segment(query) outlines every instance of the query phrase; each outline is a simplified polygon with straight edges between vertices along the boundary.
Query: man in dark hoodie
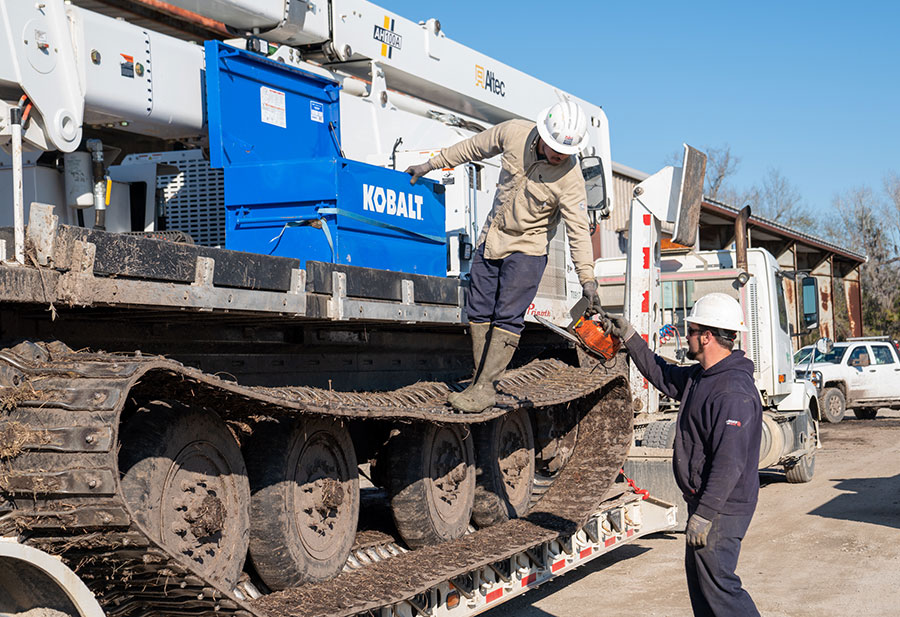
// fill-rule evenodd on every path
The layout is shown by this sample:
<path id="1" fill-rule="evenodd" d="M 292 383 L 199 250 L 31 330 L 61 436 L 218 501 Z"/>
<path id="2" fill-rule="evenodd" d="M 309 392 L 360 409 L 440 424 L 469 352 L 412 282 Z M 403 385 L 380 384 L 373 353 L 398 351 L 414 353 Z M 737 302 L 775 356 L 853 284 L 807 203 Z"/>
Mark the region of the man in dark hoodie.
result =
<path id="1" fill-rule="evenodd" d="M 733 351 L 737 332 L 747 332 L 741 307 L 735 299 L 723 293 L 711 293 L 696 301 L 687 320 L 687 357 L 699 363 L 688 366 L 673 366 L 651 351 L 644 340 L 624 318 L 606 316 L 605 321 L 608 330 L 621 338 L 632 360 L 647 380 L 663 393 L 682 402 L 677 419 L 673 464 L 676 481 L 688 505 L 685 565 L 692 608 L 695 616 L 740 617 L 759 616 L 758 611 L 735 572 L 742 541 L 756 507 L 759 488 L 758 465 L 762 418 L 761 400 L 753 379 L 754 365 L 741 350 Z"/>

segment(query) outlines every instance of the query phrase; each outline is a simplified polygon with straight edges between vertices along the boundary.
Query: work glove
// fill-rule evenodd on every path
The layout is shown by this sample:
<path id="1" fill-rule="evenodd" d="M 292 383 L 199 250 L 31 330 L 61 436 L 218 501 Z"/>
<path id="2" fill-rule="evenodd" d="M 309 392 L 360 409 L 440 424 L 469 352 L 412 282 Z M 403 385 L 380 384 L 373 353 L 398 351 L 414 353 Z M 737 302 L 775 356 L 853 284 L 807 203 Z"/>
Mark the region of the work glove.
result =
<path id="1" fill-rule="evenodd" d="M 588 301 L 588 305 L 585 311 L 585 315 L 589 317 L 600 314 L 601 318 L 607 316 L 603 310 L 597 290 L 598 288 L 596 281 L 592 280 L 583 284 L 583 297 Z"/>
<path id="2" fill-rule="evenodd" d="M 408 167 L 404 172 L 411 175 L 410 184 L 415 184 L 419 178 L 432 170 L 430 162 L 426 162 Z"/>
<path id="3" fill-rule="evenodd" d="M 712 522 L 695 513 L 689 518 L 686 529 L 687 544 L 692 547 L 699 548 L 706 546 Z"/>
<path id="4" fill-rule="evenodd" d="M 606 332 L 616 337 L 623 342 L 631 338 L 636 332 L 632 325 L 623 317 L 619 316 L 614 316 L 606 314 L 601 320 L 601 324 Z"/>

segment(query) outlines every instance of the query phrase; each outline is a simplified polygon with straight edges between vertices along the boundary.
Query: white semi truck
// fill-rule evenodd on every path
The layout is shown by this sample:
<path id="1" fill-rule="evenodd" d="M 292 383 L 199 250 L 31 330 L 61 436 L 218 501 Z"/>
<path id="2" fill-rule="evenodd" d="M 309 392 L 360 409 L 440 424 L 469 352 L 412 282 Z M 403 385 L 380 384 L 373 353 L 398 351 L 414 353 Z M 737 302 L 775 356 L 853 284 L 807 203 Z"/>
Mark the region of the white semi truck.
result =
<path id="1" fill-rule="evenodd" d="M 10 157 L 0 170 L 0 341 L 0 614 L 54 611 L 69 615 L 474 615 L 637 537 L 675 525 L 673 507 L 613 483 L 632 443 L 634 407 L 622 358 L 603 368 L 568 349 L 541 327 L 528 328 L 495 408 L 473 415 L 454 414 L 444 401 L 472 368 L 463 303 L 472 246 L 488 210 L 501 163 L 495 159 L 440 172 L 411 188 L 404 166 L 508 118 L 532 118 L 566 93 L 449 39 L 436 19 L 417 24 L 362 0 L 0 1 L 0 142 Z M 652 221 L 689 220 L 699 206 L 703 156 L 688 150 L 683 168 L 669 168 L 656 180 Z M 590 120 L 590 145 L 581 157 L 593 223 L 608 211 L 611 164 L 607 118 L 599 106 L 579 100 Z M 564 323 L 581 295 L 560 226 L 532 313 Z"/>

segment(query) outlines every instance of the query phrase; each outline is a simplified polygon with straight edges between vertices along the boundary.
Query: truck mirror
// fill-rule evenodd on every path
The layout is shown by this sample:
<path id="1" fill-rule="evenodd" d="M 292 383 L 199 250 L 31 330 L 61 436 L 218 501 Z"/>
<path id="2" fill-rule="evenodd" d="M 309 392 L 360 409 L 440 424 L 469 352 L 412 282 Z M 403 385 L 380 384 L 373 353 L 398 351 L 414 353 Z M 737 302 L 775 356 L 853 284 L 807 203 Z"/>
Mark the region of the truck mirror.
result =
<path id="1" fill-rule="evenodd" d="M 833 349 L 833 342 L 831 338 L 824 337 L 817 340 L 815 344 L 815 350 L 824 355 L 830 353 Z"/>
<path id="2" fill-rule="evenodd" d="M 587 209 L 590 215 L 592 231 L 596 226 L 598 214 L 601 219 L 607 219 L 610 214 L 609 201 L 607 197 L 607 190 L 602 160 L 596 156 L 588 156 L 581 159 L 581 168 L 585 183 L 587 202 Z"/>
<path id="3" fill-rule="evenodd" d="M 812 276 L 806 276 L 801 281 L 801 302 L 802 324 L 807 330 L 817 327 L 819 319 L 819 312 L 817 282 L 816 278 Z"/>

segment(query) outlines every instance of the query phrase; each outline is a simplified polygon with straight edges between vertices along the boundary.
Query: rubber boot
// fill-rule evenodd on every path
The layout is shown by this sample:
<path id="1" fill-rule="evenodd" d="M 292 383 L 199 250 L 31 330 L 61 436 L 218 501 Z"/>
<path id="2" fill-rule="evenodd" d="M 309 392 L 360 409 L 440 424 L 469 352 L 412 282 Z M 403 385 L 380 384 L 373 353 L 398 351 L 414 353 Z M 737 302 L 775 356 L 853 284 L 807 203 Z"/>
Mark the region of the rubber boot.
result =
<path id="1" fill-rule="evenodd" d="M 478 413 L 496 404 L 497 394 L 494 383 L 501 377 L 516 350 L 520 336 L 499 328 L 492 328 L 487 350 L 480 372 L 474 382 L 464 391 L 449 401 L 453 407 L 460 411 L 468 413 Z"/>
<path id="2" fill-rule="evenodd" d="M 484 323 L 470 323 L 470 334 L 472 343 L 473 359 L 474 363 L 473 382 L 477 380 L 483 364 L 485 345 L 491 326 L 490 322 Z M 453 392 L 448 395 L 448 401 L 453 405 L 455 400 L 461 396 L 462 392 Z"/>

